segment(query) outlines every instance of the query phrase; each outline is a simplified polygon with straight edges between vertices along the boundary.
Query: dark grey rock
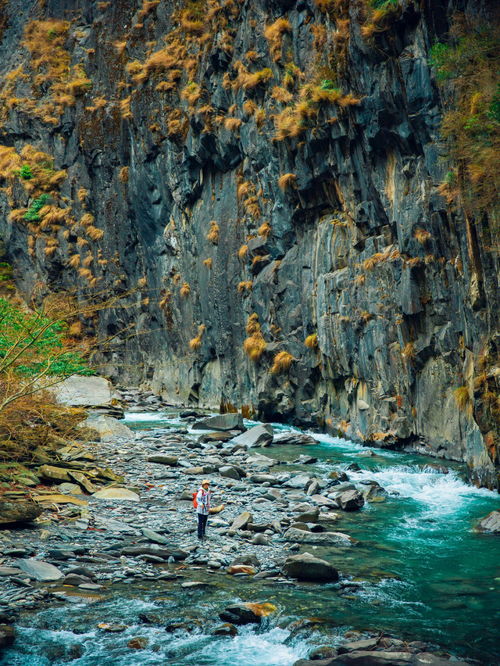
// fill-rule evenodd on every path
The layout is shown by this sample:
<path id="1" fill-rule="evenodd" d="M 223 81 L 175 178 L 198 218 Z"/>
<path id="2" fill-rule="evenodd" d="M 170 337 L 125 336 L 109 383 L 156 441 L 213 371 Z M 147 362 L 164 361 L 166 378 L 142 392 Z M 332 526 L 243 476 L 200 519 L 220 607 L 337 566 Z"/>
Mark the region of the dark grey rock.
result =
<path id="1" fill-rule="evenodd" d="M 0 525 L 27 523 L 32 521 L 42 513 L 42 509 L 33 502 L 19 501 L 0 500 Z"/>
<path id="2" fill-rule="evenodd" d="M 237 413 L 227 413 L 214 416 L 208 417 L 196 422 L 192 425 L 192 430 L 210 430 L 221 431 L 242 430 L 244 429 L 242 415 Z"/>
<path id="3" fill-rule="evenodd" d="M 489 532 L 497 534 L 500 533 L 500 511 L 495 510 L 479 521 L 476 528 L 480 531 Z"/>
<path id="4" fill-rule="evenodd" d="M 283 567 L 283 572 L 288 576 L 300 580 L 318 582 L 336 582 L 339 577 L 337 569 L 327 561 L 316 557 L 306 552 L 300 554 L 291 556 L 287 558 Z"/>
<path id="5" fill-rule="evenodd" d="M 273 427 L 267 424 L 255 426 L 233 439 L 232 443 L 236 445 L 241 445 L 247 448 L 252 448 L 262 446 L 268 446 L 273 440 Z"/>

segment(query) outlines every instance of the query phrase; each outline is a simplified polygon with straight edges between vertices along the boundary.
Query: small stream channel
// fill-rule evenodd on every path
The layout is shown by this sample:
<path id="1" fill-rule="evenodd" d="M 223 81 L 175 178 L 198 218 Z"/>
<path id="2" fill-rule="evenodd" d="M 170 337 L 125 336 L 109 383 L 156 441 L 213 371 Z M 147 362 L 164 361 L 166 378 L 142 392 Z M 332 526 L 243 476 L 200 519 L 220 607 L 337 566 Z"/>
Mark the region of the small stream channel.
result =
<path id="1" fill-rule="evenodd" d="M 458 656 L 474 658 L 485 664 L 499 664 L 498 629 L 499 550 L 497 537 L 473 531 L 476 521 L 500 505 L 497 494 L 465 484 L 460 465 L 447 463 L 447 475 L 434 469 L 436 459 L 373 448 L 374 456 L 366 456 L 366 449 L 352 442 L 314 433 L 317 446 L 298 447 L 277 446 L 261 451 L 285 463 L 279 470 L 304 470 L 319 477 L 356 463 L 360 470 L 347 472 L 354 483 L 374 479 L 390 493 L 385 501 L 366 504 L 360 512 L 344 514 L 338 528 L 361 542 L 351 550 L 305 546 L 301 548 L 329 560 L 342 572 L 344 585 L 296 584 L 227 576 L 224 572 L 197 570 L 195 580 L 209 582 L 208 587 L 187 592 L 174 581 L 145 582 L 137 585 L 115 585 L 110 596 L 100 602 L 57 605 L 23 617 L 17 627 L 19 640 L 0 660 L 2 666 L 39 666 L 67 664 L 78 666 L 186 665 L 213 664 L 220 666 L 290 666 L 317 645 L 336 645 L 349 630 L 386 632 L 406 640 L 419 640 L 438 645 Z M 223 606 L 236 601 L 272 601 L 279 610 L 259 628 L 243 627 L 236 637 L 217 637 L 204 630 L 204 623 L 214 620 Z M 127 424 L 137 430 L 180 427 L 174 416 L 128 415 Z M 193 621 L 194 631 L 165 632 L 165 623 L 176 618 Z M 121 633 L 106 633 L 96 627 L 100 623 L 113 623 L 127 626 Z M 302 453 L 319 458 L 314 465 L 291 464 Z M 131 650 L 126 644 L 137 636 L 148 640 L 145 649 Z"/>

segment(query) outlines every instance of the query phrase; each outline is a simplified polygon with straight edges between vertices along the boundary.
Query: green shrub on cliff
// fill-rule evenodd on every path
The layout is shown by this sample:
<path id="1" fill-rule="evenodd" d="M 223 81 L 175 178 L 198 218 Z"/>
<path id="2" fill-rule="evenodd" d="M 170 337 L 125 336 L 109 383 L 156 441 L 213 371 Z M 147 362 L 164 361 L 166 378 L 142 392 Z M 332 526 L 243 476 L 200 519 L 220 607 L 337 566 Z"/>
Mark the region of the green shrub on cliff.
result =
<path id="1" fill-rule="evenodd" d="M 497 202 L 497 194 L 500 183 L 500 166 L 499 162 L 500 148 L 500 90 L 498 82 L 498 72 L 500 68 L 500 30 L 493 25 L 473 23 L 460 14 L 455 20 L 448 43 L 438 42 L 431 48 L 430 61 L 435 70 L 437 80 L 443 91 L 445 111 L 442 123 L 442 134 L 447 143 L 448 153 L 456 166 L 456 183 L 468 206 L 473 210 L 490 210 Z"/>
<path id="2" fill-rule="evenodd" d="M 49 198 L 47 194 L 42 194 L 42 195 L 34 199 L 31 204 L 24 216 L 25 221 L 34 222 L 40 221 L 40 217 L 39 212 L 46 204 Z"/>

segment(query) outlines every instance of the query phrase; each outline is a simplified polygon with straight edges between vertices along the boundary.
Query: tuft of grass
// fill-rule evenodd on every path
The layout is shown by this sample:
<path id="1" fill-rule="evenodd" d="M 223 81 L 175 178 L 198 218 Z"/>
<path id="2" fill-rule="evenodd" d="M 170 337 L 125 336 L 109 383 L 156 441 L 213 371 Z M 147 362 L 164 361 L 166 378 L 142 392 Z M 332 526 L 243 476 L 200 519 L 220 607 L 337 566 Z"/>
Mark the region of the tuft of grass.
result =
<path id="1" fill-rule="evenodd" d="M 257 362 L 265 351 L 267 344 L 263 337 L 262 333 L 259 331 L 245 339 L 243 346 L 245 352 L 252 361 Z"/>
<path id="2" fill-rule="evenodd" d="M 243 244 L 239 249 L 237 255 L 238 253 L 238 258 L 242 261 L 247 257 L 249 249 L 247 244 Z"/>
<path id="3" fill-rule="evenodd" d="M 260 225 L 257 231 L 258 235 L 261 236 L 265 237 L 267 239 L 270 234 L 271 234 L 272 228 L 270 224 L 266 221 Z"/>
<path id="4" fill-rule="evenodd" d="M 219 233 L 220 229 L 218 223 L 215 221 L 211 221 L 209 231 L 206 236 L 207 240 L 215 245 L 217 245 L 219 240 Z"/>
<path id="5" fill-rule="evenodd" d="M 266 27 L 264 31 L 264 36 L 268 42 L 271 56 L 275 62 L 279 61 L 281 57 L 283 36 L 287 33 L 290 33 L 292 29 L 289 20 L 282 17 L 277 19 L 276 21 Z"/>
<path id="6" fill-rule="evenodd" d="M 432 235 L 429 231 L 419 228 L 417 228 L 414 233 L 414 237 L 420 244 L 425 245 L 432 239 Z"/>
<path id="7" fill-rule="evenodd" d="M 209 269 L 211 269 L 213 264 L 213 262 L 212 258 L 208 258 L 204 260 L 203 259 L 203 264 Z"/>
<path id="8" fill-rule="evenodd" d="M 307 336 L 305 340 L 304 341 L 305 346 L 310 349 L 317 349 L 319 345 L 318 337 L 317 333 L 310 334 L 312 335 Z"/>
<path id="9" fill-rule="evenodd" d="M 288 371 L 292 364 L 295 359 L 288 351 L 282 351 L 277 353 L 274 357 L 272 366 L 270 370 L 271 374 L 279 374 Z"/>
<path id="10" fill-rule="evenodd" d="M 252 291 L 253 285 L 253 281 L 240 281 L 238 284 L 237 289 L 238 293 L 242 294 L 245 293 Z"/>
<path id="11" fill-rule="evenodd" d="M 297 176 L 292 173 L 285 173 L 279 177 L 278 181 L 278 185 L 281 190 L 285 191 L 290 188 L 296 188 Z"/>
<path id="12" fill-rule="evenodd" d="M 469 388 L 466 386 L 461 386 L 454 390 L 454 396 L 458 409 L 465 412 L 469 415 L 471 415 L 473 410 L 473 403 L 471 394 Z"/>
<path id="13" fill-rule="evenodd" d="M 372 270 L 376 266 L 381 263 L 388 261 L 394 261 L 400 257 L 400 252 L 396 249 L 388 249 L 384 252 L 380 253 L 381 252 L 376 253 L 367 259 L 363 261 L 363 266 L 364 270 Z"/>
<path id="14" fill-rule="evenodd" d="M 181 287 L 179 291 L 180 295 L 182 298 L 186 298 L 190 295 L 191 291 L 191 289 L 190 285 L 186 282 L 184 282 Z"/>
<path id="15" fill-rule="evenodd" d="M 415 357 L 416 355 L 415 350 L 415 346 L 414 342 L 408 342 L 405 346 L 402 351 L 402 355 L 405 360 L 412 361 Z"/>
<path id="16" fill-rule="evenodd" d="M 468 209 L 476 213 L 487 212 L 494 218 L 498 211 L 498 192 L 500 188 L 500 89 L 497 73 L 500 69 L 500 51 L 498 47 L 500 32 L 498 25 L 494 25 L 456 13 L 446 43 L 435 43 L 431 50 L 430 62 L 435 71 L 438 84 L 443 87 L 447 102 L 447 108 L 442 120 L 441 133 L 445 140 L 448 156 L 455 166 L 439 189 L 449 202 L 463 198 Z"/>
<path id="17" fill-rule="evenodd" d="M 189 341 L 189 346 L 191 350 L 197 350 L 201 347 L 202 341 L 203 336 L 206 330 L 206 326 L 204 324 L 200 324 L 198 327 L 198 332 L 197 336 L 196 336 Z"/>
<path id="18" fill-rule="evenodd" d="M 229 117 L 224 119 L 224 128 L 230 131 L 234 131 L 238 130 L 241 126 L 243 121 L 239 118 L 231 117 Z"/>

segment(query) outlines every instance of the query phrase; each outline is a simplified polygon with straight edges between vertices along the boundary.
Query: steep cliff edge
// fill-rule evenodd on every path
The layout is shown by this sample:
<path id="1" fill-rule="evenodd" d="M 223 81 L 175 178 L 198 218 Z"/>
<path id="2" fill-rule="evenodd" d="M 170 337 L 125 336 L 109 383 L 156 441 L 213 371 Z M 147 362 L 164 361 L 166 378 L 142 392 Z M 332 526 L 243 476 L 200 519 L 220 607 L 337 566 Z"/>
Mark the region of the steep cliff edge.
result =
<path id="1" fill-rule="evenodd" d="M 74 290 L 79 300 L 134 289 L 124 309 L 101 312 L 97 319 L 84 321 L 75 335 L 116 336 L 98 360 L 106 373 L 122 382 L 146 382 L 173 403 L 217 407 L 242 406 L 262 417 L 324 427 L 357 440 L 391 446 L 405 445 L 439 456 L 466 461 L 476 483 L 497 488 L 498 436 L 498 242 L 491 209 L 476 211 L 452 191 L 460 189 L 441 140 L 443 100 L 429 61 L 432 44 L 447 39 L 451 24 L 462 11 L 468 25 L 492 20 L 492 3 L 346 0 L 171 1 L 5 0 L 0 3 L 0 64 L 3 83 L 0 95 L 0 229 L 22 293 L 41 298 L 50 290 Z"/>

